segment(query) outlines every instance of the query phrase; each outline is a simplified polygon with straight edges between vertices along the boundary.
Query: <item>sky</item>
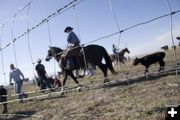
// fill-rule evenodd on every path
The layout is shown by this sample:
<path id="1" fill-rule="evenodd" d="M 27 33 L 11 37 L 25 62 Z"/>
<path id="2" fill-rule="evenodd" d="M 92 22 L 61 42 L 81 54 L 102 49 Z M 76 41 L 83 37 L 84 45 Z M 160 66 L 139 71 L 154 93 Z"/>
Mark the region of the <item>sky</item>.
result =
<path id="1" fill-rule="evenodd" d="M 48 48 L 51 45 L 49 37 L 51 37 L 52 45 L 65 49 L 67 42 L 66 43 L 67 36 L 64 32 L 65 27 L 70 26 L 74 28 L 74 31 L 79 37 L 83 45 L 89 42 L 111 34 L 117 32 L 118 30 L 117 24 L 114 18 L 110 7 L 109 0 L 85 0 L 73 8 L 72 8 L 53 18 L 49 21 L 49 32 L 48 29 L 48 24 L 44 24 L 29 33 L 29 40 L 32 56 L 34 63 L 39 58 L 43 59 L 46 57 Z M 126 47 L 130 50 L 129 56 L 138 56 L 150 52 L 159 51 L 161 46 L 167 45 L 171 46 L 172 44 L 170 24 L 171 16 L 167 16 L 152 22 L 128 30 L 122 33 L 120 38 L 118 34 L 89 44 L 96 44 L 104 46 L 107 50 L 109 54 L 112 54 L 112 44 L 115 44 L 118 48 L 122 49 Z M 49 15 L 68 4 L 72 0 L 34 0 L 30 5 L 28 15 L 28 7 L 27 7 L 17 14 L 14 20 L 14 24 L 12 19 L 7 22 L 4 27 L 0 27 L 1 46 L 4 46 L 18 36 L 27 31 L 27 18 L 29 28 L 30 28 L 36 25 Z M 147 21 L 152 19 L 170 13 L 167 4 L 167 0 L 111 0 L 114 13 L 118 23 L 120 30 L 122 30 L 136 24 Z M 33 67 L 28 47 L 28 36 L 26 35 L 15 41 L 15 51 L 14 50 L 13 44 L 3 50 L 3 63 L 5 74 L 5 79 L 3 74 L 2 59 L 2 55 L 0 61 L 0 85 L 7 85 L 9 80 L 9 65 L 15 62 L 14 51 L 16 54 L 17 63 L 16 65 L 24 74 L 26 78 L 31 78 L 34 76 Z M 9 18 L 10 18 L 27 4 L 31 0 L 0 0 L 0 26 Z M 176 13 L 173 17 L 172 22 L 173 27 L 172 31 L 175 44 L 179 44 L 175 37 L 180 36 L 180 13 Z M 59 70 L 56 63 L 52 60 L 51 62 L 42 61 L 45 66 L 48 74 L 50 75 Z M 180 10 L 180 0 L 169 0 L 170 6 L 172 11 Z M 120 40 L 119 47 L 118 44 L 119 39 Z"/>

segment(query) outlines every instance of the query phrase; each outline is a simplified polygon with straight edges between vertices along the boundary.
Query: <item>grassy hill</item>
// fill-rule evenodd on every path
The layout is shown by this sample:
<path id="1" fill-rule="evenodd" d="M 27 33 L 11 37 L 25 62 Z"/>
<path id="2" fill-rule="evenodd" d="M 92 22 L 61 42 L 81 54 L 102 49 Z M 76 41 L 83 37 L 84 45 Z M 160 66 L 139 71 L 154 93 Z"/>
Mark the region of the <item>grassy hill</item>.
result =
<path id="1" fill-rule="evenodd" d="M 180 75 L 176 76 L 175 72 L 174 70 L 161 73 L 156 73 L 160 65 L 156 64 L 152 65 L 149 70 L 150 74 L 148 77 L 143 75 L 144 71 L 144 67 L 140 65 L 134 67 L 132 64 L 133 61 L 129 61 L 124 65 L 119 65 L 115 66 L 115 69 L 119 74 L 115 76 L 111 75 L 112 74 L 108 72 L 110 83 L 102 88 L 103 78 L 102 73 L 98 70 L 96 71 L 96 75 L 92 77 L 87 77 L 79 80 L 81 84 L 85 84 L 91 87 L 85 88 L 84 87 L 80 93 L 76 90 L 71 90 L 63 95 L 65 96 L 60 96 L 59 93 L 55 94 L 39 99 L 26 101 L 25 103 L 19 104 L 17 102 L 9 103 L 8 106 L 9 114 L 20 114 L 13 116 L 0 116 L 0 119 L 15 120 L 29 120 L 27 119 L 36 120 L 128 120 L 139 120 L 143 119 L 148 120 L 164 120 L 164 113 L 167 106 L 180 104 Z M 166 68 L 164 69 L 168 70 L 176 66 L 173 51 L 169 50 L 170 51 L 166 51 L 166 58 L 165 56 Z M 28 84 L 23 86 L 23 91 L 30 91 L 35 90 L 35 86 L 32 84 Z M 43 95 L 53 92 L 48 92 L 42 93 L 37 93 L 29 94 L 29 97 Z M 180 60 L 180 47 L 177 47 L 177 59 Z M 74 83 L 70 78 L 65 85 L 74 85 Z M 12 95 L 12 89 L 7 92 Z M 15 99 L 15 97 L 9 97 L 9 100 Z M 97 86 L 93 88 L 94 84 Z M 97 84 L 101 84 L 98 87 Z"/>

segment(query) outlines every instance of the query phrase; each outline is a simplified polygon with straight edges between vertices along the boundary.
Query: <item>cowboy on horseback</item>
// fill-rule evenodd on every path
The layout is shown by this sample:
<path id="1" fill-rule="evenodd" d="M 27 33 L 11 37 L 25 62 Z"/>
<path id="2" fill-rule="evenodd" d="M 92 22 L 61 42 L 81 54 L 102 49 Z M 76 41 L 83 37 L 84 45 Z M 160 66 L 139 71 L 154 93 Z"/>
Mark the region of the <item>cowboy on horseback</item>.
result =
<path id="1" fill-rule="evenodd" d="M 68 48 L 64 53 L 62 57 L 62 62 L 65 61 L 67 62 L 65 67 L 63 68 L 66 69 L 74 69 L 75 63 L 75 59 L 76 61 L 78 66 L 80 65 L 80 61 L 78 55 L 79 55 L 80 47 L 80 41 L 76 34 L 72 31 L 73 29 L 73 28 L 69 26 L 65 28 L 64 32 L 68 34 L 67 40 L 68 44 L 67 46 Z"/>
<path id="2" fill-rule="evenodd" d="M 118 50 L 115 45 L 114 43 L 112 46 L 113 55 L 114 54 L 115 55 L 116 63 L 118 63 Z"/>

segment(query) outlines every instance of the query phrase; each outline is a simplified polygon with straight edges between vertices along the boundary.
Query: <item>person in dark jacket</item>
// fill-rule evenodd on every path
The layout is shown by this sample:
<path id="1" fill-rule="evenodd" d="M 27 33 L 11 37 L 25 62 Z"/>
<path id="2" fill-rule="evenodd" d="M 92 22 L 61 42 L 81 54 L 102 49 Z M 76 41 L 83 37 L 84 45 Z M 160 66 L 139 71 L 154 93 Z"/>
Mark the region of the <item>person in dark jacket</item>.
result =
<path id="1" fill-rule="evenodd" d="M 51 88 L 50 82 L 49 81 L 47 77 L 47 73 L 46 72 L 45 67 L 42 63 L 41 65 L 41 61 L 43 60 L 39 59 L 38 58 L 37 63 L 38 63 L 35 67 L 38 77 L 38 81 L 40 86 L 40 90 L 46 89 L 46 87 Z"/>

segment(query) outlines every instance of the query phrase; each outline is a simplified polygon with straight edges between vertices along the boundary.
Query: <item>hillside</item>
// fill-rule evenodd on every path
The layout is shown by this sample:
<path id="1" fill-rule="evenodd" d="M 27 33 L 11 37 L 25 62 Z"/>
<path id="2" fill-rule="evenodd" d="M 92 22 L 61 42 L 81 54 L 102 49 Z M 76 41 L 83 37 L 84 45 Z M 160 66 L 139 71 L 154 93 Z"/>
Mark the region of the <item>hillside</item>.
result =
<path id="1" fill-rule="evenodd" d="M 78 92 L 77 90 L 67 89 L 65 90 L 70 90 L 61 97 L 59 93 L 50 95 L 47 98 L 46 96 L 42 98 L 33 100 L 29 100 L 24 103 L 20 104 L 16 102 L 10 103 L 8 105 L 9 114 L 17 114 L 19 115 L 7 116 L 0 116 L 0 119 L 13 120 L 30 120 L 28 119 L 35 120 L 128 120 L 138 120 L 142 119 L 149 120 L 164 120 L 164 113 L 167 106 L 180 104 L 180 75 L 178 75 L 176 79 L 176 74 L 174 70 L 168 71 L 176 66 L 173 51 L 169 50 L 170 51 L 166 51 L 166 55 L 165 59 L 166 65 L 165 72 L 157 73 L 159 66 L 160 65 L 156 64 L 152 65 L 149 70 L 150 76 L 144 76 L 144 68 L 142 65 L 134 66 L 132 64 L 132 60 L 128 62 L 124 65 L 119 65 L 115 66 L 115 70 L 120 74 L 114 76 L 109 72 L 109 77 L 110 83 L 103 87 L 103 75 L 98 69 L 95 76 L 89 78 L 87 77 L 79 80 L 81 84 L 84 84 L 88 87 L 82 88 L 82 91 Z M 35 90 L 35 86 L 33 84 L 23 85 L 23 91 L 30 91 Z M 29 94 L 29 97 L 43 95 L 53 92 L 48 92 L 42 93 L 37 93 Z M 70 78 L 65 85 L 74 86 L 74 83 Z M 180 47 L 177 47 L 177 59 L 180 60 Z M 13 94 L 12 90 L 9 90 L 8 93 Z M 9 97 L 9 101 L 15 98 L 13 97 Z"/>

